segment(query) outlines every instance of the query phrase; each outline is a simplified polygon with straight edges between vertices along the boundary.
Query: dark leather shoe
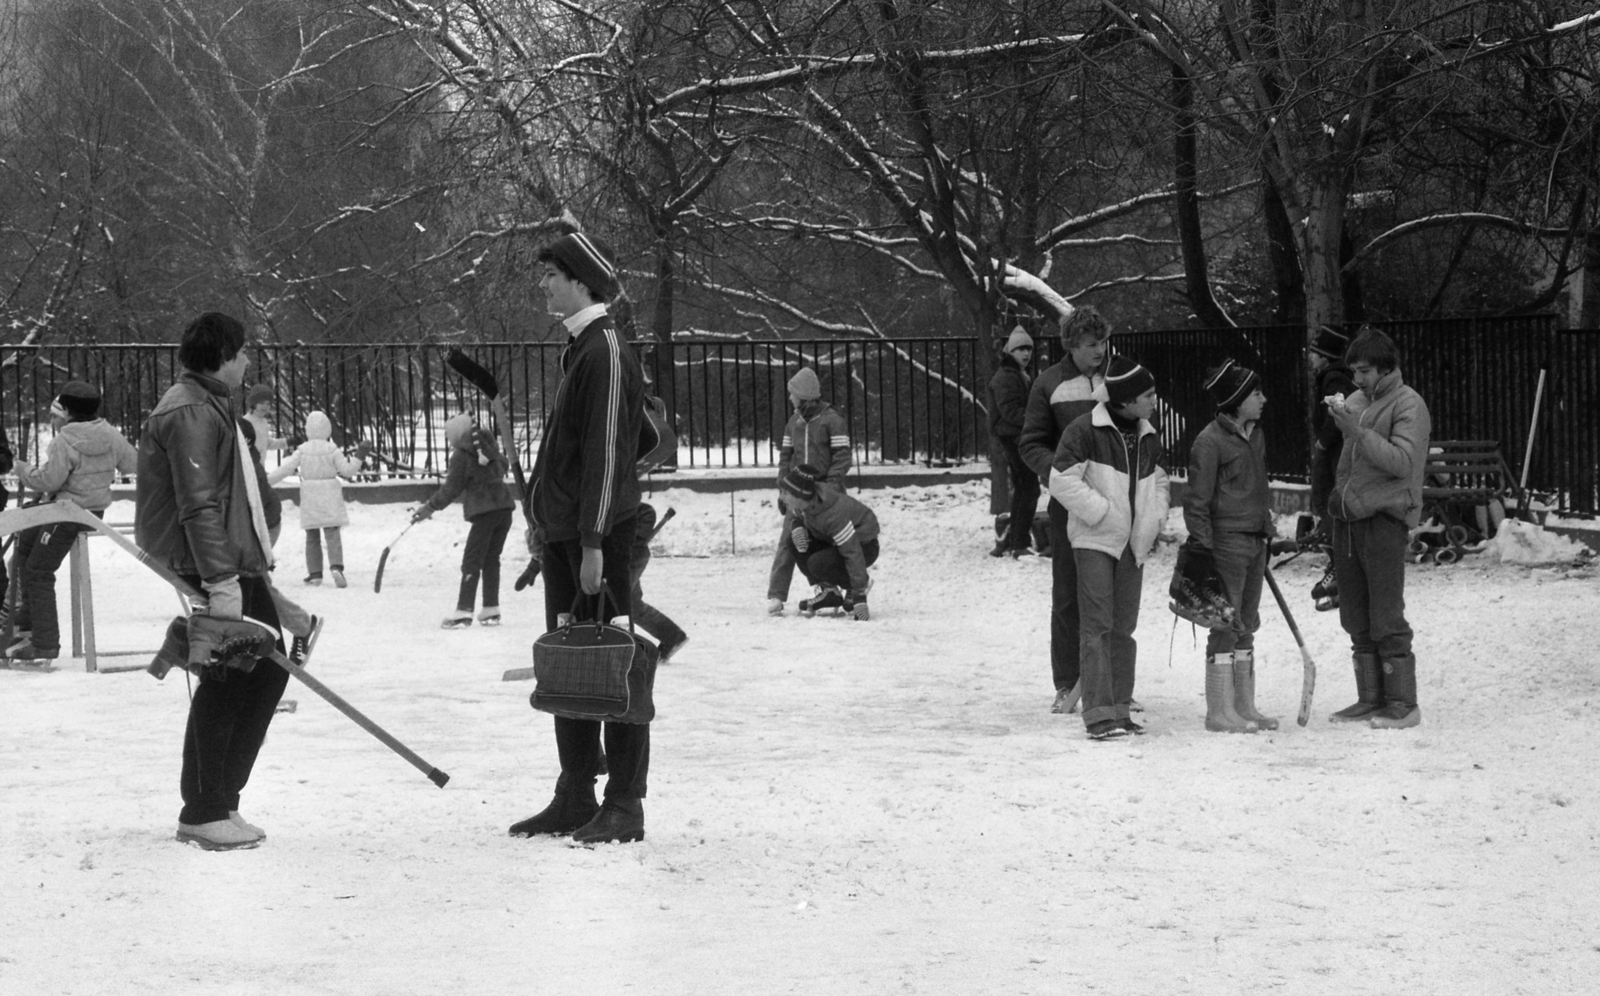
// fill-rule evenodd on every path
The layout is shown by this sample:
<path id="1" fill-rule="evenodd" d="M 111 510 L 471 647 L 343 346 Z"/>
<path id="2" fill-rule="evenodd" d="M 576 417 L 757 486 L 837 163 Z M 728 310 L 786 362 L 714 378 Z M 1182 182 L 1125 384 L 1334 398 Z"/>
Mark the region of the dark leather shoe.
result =
<path id="1" fill-rule="evenodd" d="M 644 837 L 644 815 L 641 801 L 634 799 L 608 799 L 602 805 L 598 813 L 585 825 L 574 832 L 572 836 L 573 842 L 579 844 L 592 844 L 614 842 L 624 843 L 642 841 Z"/>
<path id="2" fill-rule="evenodd" d="M 537 814 L 514 824 L 508 830 L 511 836 L 566 835 L 588 824 L 601 809 L 594 799 L 592 779 L 584 790 L 577 790 L 567 787 L 564 775 L 549 806 Z"/>

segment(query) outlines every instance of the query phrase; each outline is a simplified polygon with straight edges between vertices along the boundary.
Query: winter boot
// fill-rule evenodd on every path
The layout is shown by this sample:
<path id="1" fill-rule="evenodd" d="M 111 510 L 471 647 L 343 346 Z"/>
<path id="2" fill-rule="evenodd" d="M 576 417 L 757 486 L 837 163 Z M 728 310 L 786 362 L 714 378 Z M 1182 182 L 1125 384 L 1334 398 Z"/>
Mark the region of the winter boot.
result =
<path id="1" fill-rule="evenodd" d="M 1373 729 L 1404 729 L 1419 725 L 1421 720 L 1420 707 L 1417 703 L 1417 693 L 1415 659 L 1411 653 L 1382 659 L 1382 686 L 1385 705 L 1371 716 L 1370 725 Z"/>
<path id="2" fill-rule="evenodd" d="M 784 613 L 784 604 L 783 600 L 776 598 L 769 598 L 767 601 L 767 614 L 770 616 L 782 616 Z"/>
<path id="3" fill-rule="evenodd" d="M 256 848 L 263 838 L 239 826 L 226 818 L 201 824 L 187 824 L 180 822 L 175 837 L 179 842 L 195 844 L 203 849 L 217 851 Z"/>
<path id="4" fill-rule="evenodd" d="M 1082 683 L 1081 679 L 1070 688 L 1058 689 L 1051 710 L 1051 714 L 1070 714 L 1076 712 L 1082 695 Z"/>
<path id="5" fill-rule="evenodd" d="M 593 819 L 600 808 L 594 796 L 594 778 L 579 779 L 564 771 L 559 777 L 552 802 L 540 813 L 512 825 L 509 829 L 510 836 L 566 835 L 583 827 Z"/>
<path id="6" fill-rule="evenodd" d="M 1207 713 L 1204 725 L 1209 732 L 1252 733 L 1257 731 L 1256 724 L 1241 717 L 1234 709 L 1235 692 L 1234 687 L 1234 653 L 1218 653 L 1207 660 L 1206 669 L 1206 691 Z"/>
<path id="7" fill-rule="evenodd" d="M 1235 650 L 1233 657 L 1234 700 L 1235 710 L 1242 719 L 1255 722 L 1260 730 L 1275 730 L 1279 728 L 1279 719 L 1262 715 L 1256 708 L 1254 700 L 1255 696 L 1255 684 L 1253 648 Z"/>
<path id="8" fill-rule="evenodd" d="M 644 837 L 644 815 L 641 799 L 608 798 L 591 820 L 573 833 L 572 839 L 575 844 L 624 843 L 641 841 Z"/>
<path id="9" fill-rule="evenodd" d="M 1352 655 L 1359 701 L 1330 715 L 1330 722 L 1350 722 L 1368 719 L 1384 706 L 1384 680 L 1376 654 L 1359 652 Z"/>
<path id="10" fill-rule="evenodd" d="M 344 569 L 342 564 L 338 565 L 330 565 L 331 576 L 336 586 L 341 589 L 347 587 L 347 580 L 344 574 Z"/>

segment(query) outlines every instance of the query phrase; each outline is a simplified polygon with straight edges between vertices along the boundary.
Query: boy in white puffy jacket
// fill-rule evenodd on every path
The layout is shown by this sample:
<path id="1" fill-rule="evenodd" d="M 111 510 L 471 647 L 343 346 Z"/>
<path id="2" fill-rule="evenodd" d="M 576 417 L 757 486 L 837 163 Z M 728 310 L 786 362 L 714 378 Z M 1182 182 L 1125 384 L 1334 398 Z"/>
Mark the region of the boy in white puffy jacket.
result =
<path id="1" fill-rule="evenodd" d="M 1163 449 L 1150 419 L 1155 411 L 1156 393 L 1153 375 L 1143 366 L 1117 355 L 1108 367 L 1104 382 L 1107 399 L 1068 425 L 1057 446 L 1049 482 L 1050 494 L 1069 512 L 1068 533 L 1078 573 L 1083 718 L 1091 739 L 1104 740 L 1144 731 L 1130 718 L 1138 647 L 1134 638 L 1142 589 L 1142 569 L 1159 536 L 1169 505 L 1169 479 L 1161 464 Z"/>
<path id="2" fill-rule="evenodd" d="M 323 578 L 322 538 L 326 538 L 329 568 L 336 585 L 341 588 L 346 586 L 340 528 L 349 522 L 348 511 L 343 497 L 341 476 L 348 477 L 361 470 L 363 459 L 343 453 L 331 440 L 332 428 L 329 418 L 322 411 L 313 411 L 307 417 L 305 428 L 307 441 L 267 476 L 270 484 L 277 484 L 293 473 L 298 473 L 301 480 L 299 510 L 301 527 L 306 533 L 307 584 L 320 585 Z"/>
<path id="3" fill-rule="evenodd" d="M 36 468 L 22 459 L 14 463 L 20 488 L 38 490 L 55 501 L 69 501 L 101 517 L 111 502 L 110 486 L 116 474 L 133 474 L 137 467 L 137 452 L 116 428 L 99 417 L 100 392 L 83 381 L 68 381 L 51 406 L 51 421 L 57 432 L 49 445 L 45 462 Z M 59 656 L 59 629 L 55 592 L 56 573 L 79 534 L 89 527 L 68 523 L 54 523 L 21 532 L 17 540 L 18 582 L 24 594 L 14 623 L 20 638 L 6 651 L 13 659 L 47 661 Z"/>

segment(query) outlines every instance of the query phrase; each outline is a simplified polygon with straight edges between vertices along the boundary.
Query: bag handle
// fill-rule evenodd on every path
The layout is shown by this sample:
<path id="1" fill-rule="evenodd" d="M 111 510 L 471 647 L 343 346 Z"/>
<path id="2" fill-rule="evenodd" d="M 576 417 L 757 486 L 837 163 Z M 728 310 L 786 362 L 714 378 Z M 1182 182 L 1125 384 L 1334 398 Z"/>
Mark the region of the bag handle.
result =
<path id="1" fill-rule="evenodd" d="M 597 594 L 596 611 L 592 620 L 579 620 L 578 613 L 585 595 L 580 588 L 575 596 L 564 631 L 579 623 L 593 625 L 597 636 L 605 625 L 605 599 L 610 595 L 614 607 L 617 601 L 610 591 L 608 584 L 602 579 L 601 589 Z M 628 617 L 628 630 L 630 635 L 634 635 L 634 626 L 631 614 Z"/>

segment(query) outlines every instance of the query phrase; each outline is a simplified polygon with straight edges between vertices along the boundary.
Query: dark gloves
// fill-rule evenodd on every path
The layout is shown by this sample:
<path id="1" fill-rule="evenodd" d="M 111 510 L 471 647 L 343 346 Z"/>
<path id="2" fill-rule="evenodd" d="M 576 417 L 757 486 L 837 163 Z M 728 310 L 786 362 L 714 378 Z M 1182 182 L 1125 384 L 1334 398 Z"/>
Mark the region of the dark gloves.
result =
<path id="1" fill-rule="evenodd" d="M 536 579 L 542 568 L 541 560 L 534 558 L 514 582 L 514 590 L 520 592 L 530 586 Z"/>
<path id="2" fill-rule="evenodd" d="M 1185 580 L 1197 586 L 1206 585 L 1208 581 L 1216 576 L 1213 553 L 1210 549 L 1201 545 L 1191 537 L 1179 551 L 1179 575 Z"/>

